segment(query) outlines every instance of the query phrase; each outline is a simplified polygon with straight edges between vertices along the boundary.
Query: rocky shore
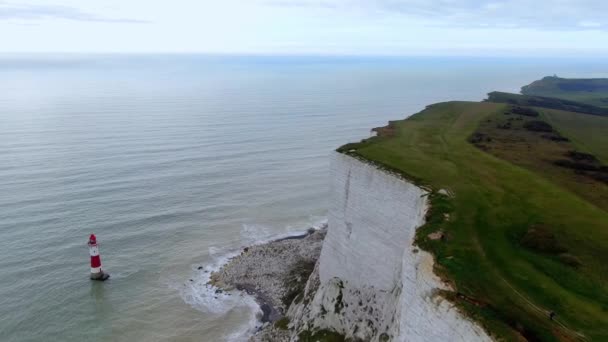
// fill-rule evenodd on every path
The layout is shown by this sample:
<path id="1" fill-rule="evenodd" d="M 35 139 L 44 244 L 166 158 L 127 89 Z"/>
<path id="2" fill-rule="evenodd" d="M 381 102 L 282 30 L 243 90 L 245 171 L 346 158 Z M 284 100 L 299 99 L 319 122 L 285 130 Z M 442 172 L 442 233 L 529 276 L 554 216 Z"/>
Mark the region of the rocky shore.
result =
<path id="1" fill-rule="evenodd" d="M 438 341 L 493 341 L 483 329 L 465 316 L 450 302 L 440 295 L 441 291 L 452 291 L 449 286 L 433 273 L 434 257 L 414 245 L 417 229 L 424 225 L 429 203 L 429 191 L 364 161 L 335 152 L 331 161 L 330 206 L 328 212 L 328 225 L 332 229 L 311 230 L 307 234 L 246 248 L 218 271 L 211 275 L 210 283 L 224 290 L 241 289 L 255 296 L 263 312 L 260 318 L 264 325 L 251 337 L 250 342 L 367 341 L 371 342 Z"/>
<path id="2" fill-rule="evenodd" d="M 327 228 L 326 224 L 319 229 L 310 229 L 306 234 L 280 239 L 267 243 L 244 248 L 241 254 L 231 259 L 221 269 L 211 274 L 210 283 L 215 286 L 221 291 L 240 290 L 254 296 L 259 304 L 262 311 L 262 327 L 250 340 L 255 341 L 289 341 L 289 333 L 285 328 L 288 321 L 284 317 L 291 302 L 304 291 L 307 281 L 319 257 Z"/>

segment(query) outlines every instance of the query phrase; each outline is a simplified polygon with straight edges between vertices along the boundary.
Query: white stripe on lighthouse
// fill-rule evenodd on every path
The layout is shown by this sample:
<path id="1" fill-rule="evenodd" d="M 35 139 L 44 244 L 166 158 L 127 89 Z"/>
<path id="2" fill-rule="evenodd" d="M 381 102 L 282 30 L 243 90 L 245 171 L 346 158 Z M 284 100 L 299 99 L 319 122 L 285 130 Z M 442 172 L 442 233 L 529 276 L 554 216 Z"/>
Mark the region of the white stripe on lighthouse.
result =
<path id="1" fill-rule="evenodd" d="M 90 255 L 91 257 L 96 256 L 100 255 L 99 254 L 99 251 L 97 246 L 90 246 Z"/>
<path id="2" fill-rule="evenodd" d="M 91 273 L 100 273 L 101 271 L 101 267 L 96 267 L 98 268 L 91 268 Z"/>

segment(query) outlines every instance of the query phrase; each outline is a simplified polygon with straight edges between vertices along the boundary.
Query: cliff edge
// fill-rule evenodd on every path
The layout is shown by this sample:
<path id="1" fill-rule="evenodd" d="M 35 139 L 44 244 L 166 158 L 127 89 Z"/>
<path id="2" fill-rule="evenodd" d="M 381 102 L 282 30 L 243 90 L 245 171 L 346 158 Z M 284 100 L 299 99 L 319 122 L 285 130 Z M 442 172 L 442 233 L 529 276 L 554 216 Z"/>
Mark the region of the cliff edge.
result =
<path id="1" fill-rule="evenodd" d="M 287 315 L 291 321 L 290 326 L 294 332 L 292 340 L 311 340 L 325 330 L 337 332 L 347 340 L 362 341 L 490 341 L 489 336 L 479 327 L 467 319 L 437 292 L 448 287 L 433 272 L 433 256 L 419 249 L 414 244 L 417 228 L 423 225 L 428 205 L 428 192 L 396 175 L 389 173 L 361 160 L 339 153 L 333 153 L 331 163 L 331 206 L 328 219 L 329 228 L 318 262 L 307 284 L 304 294 L 291 305 Z"/>

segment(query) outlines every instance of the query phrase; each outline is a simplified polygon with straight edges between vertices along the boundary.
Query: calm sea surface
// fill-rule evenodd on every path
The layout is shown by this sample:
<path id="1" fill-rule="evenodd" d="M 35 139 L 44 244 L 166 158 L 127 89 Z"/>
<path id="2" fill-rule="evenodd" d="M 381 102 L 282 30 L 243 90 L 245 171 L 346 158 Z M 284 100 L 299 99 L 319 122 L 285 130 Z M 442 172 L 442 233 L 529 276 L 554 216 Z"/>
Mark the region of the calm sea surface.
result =
<path id="1" fill-rule="evenodd" d="M 327 206 L 328 154 L 339 145 L 369 136 L 370 129 L 417 112 L 433 102 L 452 100 L 481 100 L 489 90 L 518 91 L 522 85 L 546 75 L 589 77 L 608 76 L 608 61 L 585 60 L 507 60 L 501 59 L 262 57 L 60 55 L 44 56 L 1 55 L 0 61 L 0 341 L 241 341 L 255 324 L 256 305 L 249 296 L 216 294 L 205 286 L 208 272 L 245 245 L 300 231 L 323 222 Z M 87 238 L 93 231 L 98 237 L 103 264 L 113 277 L 106 283 L 90 282 Z"/>

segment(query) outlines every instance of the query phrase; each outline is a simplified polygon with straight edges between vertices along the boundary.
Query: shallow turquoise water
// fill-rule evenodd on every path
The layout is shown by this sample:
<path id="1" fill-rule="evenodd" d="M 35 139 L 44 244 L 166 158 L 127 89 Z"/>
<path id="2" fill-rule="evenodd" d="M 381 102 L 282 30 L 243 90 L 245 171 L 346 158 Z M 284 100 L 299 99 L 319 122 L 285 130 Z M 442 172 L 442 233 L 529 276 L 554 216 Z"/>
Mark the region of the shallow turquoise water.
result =
<path id="1" fill-rule="evenodd" d="M 608 63 L 603 61 L 469 59 L 283 57 L 54 55 L 42 56 L 0 56 L 0 279 L 0 341 L 164 340 L 197 341 L 242 340 L 253 321 L 255 304 L 244 296 L 218 296 L 204 286 L 206 271 L 243 246 L 277 236 L 298 232 L 323 221 L 326 211 L 328 157 L 330 151 L 344 143 L 369 136 L 370 129 L 418 111 L 434 102 L 450 100 L 481 100 L 490 90 L 517 91 L 520 86 L 546 75 L 589 77 L 608 76 Z M 109 283 L 90 283 L 86 240 L 91 231 L 97 234 L 104 266 L 112 275 Z"/>

